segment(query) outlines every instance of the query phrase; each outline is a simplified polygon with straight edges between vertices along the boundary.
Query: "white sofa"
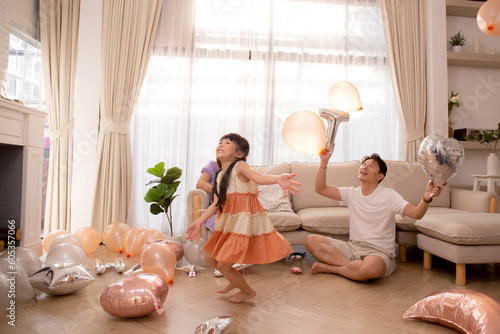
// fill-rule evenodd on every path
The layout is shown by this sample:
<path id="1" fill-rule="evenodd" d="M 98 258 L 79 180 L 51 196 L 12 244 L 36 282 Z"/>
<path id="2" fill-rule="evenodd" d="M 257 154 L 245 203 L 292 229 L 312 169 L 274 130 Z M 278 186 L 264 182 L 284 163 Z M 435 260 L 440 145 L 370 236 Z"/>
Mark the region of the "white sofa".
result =
<path id="1" fill-rule="evenodd" d="M 252 166 L 259 172 L 277 175 L 284 173 L 296 173 L 294 180 L 301 182 L 300 191 L 296 196 L 290 196 L 284 201 L 289 201 L 291 208 L 290 212 L 276 211 L 272 212 L 268 211 L 269 217 L 278 231 L 293 245 L 304 245 L 306 236 L 312 233 L 326 235 L 346 240 L 349 234 L 349 210 L 339 202 L 317 194 L 314 190 L 315 177 L 320 163 L 291 162 L 293 163 L 282 163 L 270 166 Z M 498 197 L 495 193 L 452 188 L 447 186 L 443 190 L 440 196 L 434 199 L 423 219 L 434 221 L 436 216 L 438 221 L 447 216 L 451 217 L 455 214 L 470 215 L 470 220 L 474 221 L 474 213 L 484 213 L 497 212 Z M 419 163 L 396 161 L 386 161 L 388 168 L 387 174 L 381 185 L 392 188 L 402 195 L 406 200 L 415 205 L 419 203 L 425 190 L 428 180 Z M 352 161 L 340 163 L 330 163 L 327 172 L 327 184 L 339 186 L 359 186 L 357 174 L 361 161 Z M 406 262 L 406 245 L 417 245 L 418 226 L 413 219 L 396 215 L 395 220 L 396 241 L 399 246 L 399 261 Z M 200 190 L 191 190 L 187 198 L 187 215 L 189 223 L 198 217 L 208 204 L 206 193 Z M 500 215 L 494 217 L 500 222 Z M 269 200 L 262 197 L 261 202 Z M 206 229 L 203 233 L 207 235 Z"/>

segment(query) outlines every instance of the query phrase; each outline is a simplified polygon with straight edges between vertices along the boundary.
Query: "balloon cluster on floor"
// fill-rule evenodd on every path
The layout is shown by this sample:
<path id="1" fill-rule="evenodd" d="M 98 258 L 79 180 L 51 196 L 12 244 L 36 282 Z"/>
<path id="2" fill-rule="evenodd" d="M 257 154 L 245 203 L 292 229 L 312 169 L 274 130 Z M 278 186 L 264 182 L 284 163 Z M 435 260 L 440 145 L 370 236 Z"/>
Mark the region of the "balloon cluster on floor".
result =
<path id="1" fill-rule="evenodd" d="M 79 290 L 94 282 L 94 279 L 87 268 L 87 259 L 86 255 L 94 251 L 99 246 L 100 236 L 97 230 L 91 227 L 84 227 L 71 234 L 63 230 L 56 230 L 46 235 L 43 246 L 47 254 L 44 265 L 38 256 L 34 251 L 24 247 L 8 246 L 6 250 L 0 254 L 0 306 L 5 310 L 4 306 L 14 305 L 17 301 L 34 301 L 38 290 L 53 295 L 67 295 Z"/>
<path id="2" fill-rule="evenodd" d="M 114 222 L 105 229 L 102 236 L 103 244 L 112 251 L 124 255 L 107 264 L 101 259 L 95 258 L 93 271 L 98 275 L 104 275 L 109 271 L 121 273 L 124 277 L 106 286 L 101 294 L 100 301 L 104 311 L 111 315 L 126 318 L 132 318 L 144 316 L 155 311 L 164 319 L 166 313 L 163 307 L 169 288 L 174 281 L 176 268 L 188 273 L 193 277 L 195 272 L 209 265 L 205 262 L 203 247 L 207 239 L 201 238 L 197 241 L 190 241 L 184 245 L 168 239 L 158 230 L 139 227 L 128 227 L 125 223 Z M 5 310 L 9 305 L 10 299 L 3 297 L 15 290 L 15 301 L 34 301 L 37 295 L 37 290 L 51 295 L 66 295 L 71 294 L 92 284 L 95 280 L 87 266 L 87 255 L 95 251 L 101 242 L 101 236 L 94 227 L 84 227 L 72 234 L 63 230 L 56 230 L 49 233 L 44 237 L 43 248 L 47 254 L 43 265 L 38 255 L 31 250 L 23 247 L 16 247 L 11 251 L 4 251 L 0 256 L 0 306 Z M 125 259 L 136 256 L 140 257 L 138 262 L 127 271 Z M 191 265 L 177 268 L 177 264 L 184 257 Z M 17 273 L 12 277 L 11 272 Z"/>
<path id="3" fill-rule="evenodd" d="M 204 260 L 202 248 L 207 239 L 201 238 L 197 241 L 188 242 L 184 247 L 179 243 L 166 239 L 160 231 L 136 227 L 129 228 L 124 223 L 112 223 L 105 230 L 103 234 L 103 242 L 111 250 L 119 253 L 123 253 L 128 257 L 139 255 L 139 262 L 123 273 L 125 277 L 107 286 L 103 291 L 100 298 L 101 305 L 108 314 L 124 318 L 132 318 L 144 316 L 156 311 L 162 319 L 166 319 L 163 304 L 166 299 L 169 289 L 168 285 L 174 282 L 177 262 L 185 256 L 186 260 L 196 265 L 200 263 L 206 264 Z M 96 268 L 97 264 L 103 273 L 109 264 L 112 269 L 113 263 L 105 264 L 96 261 Z"/>

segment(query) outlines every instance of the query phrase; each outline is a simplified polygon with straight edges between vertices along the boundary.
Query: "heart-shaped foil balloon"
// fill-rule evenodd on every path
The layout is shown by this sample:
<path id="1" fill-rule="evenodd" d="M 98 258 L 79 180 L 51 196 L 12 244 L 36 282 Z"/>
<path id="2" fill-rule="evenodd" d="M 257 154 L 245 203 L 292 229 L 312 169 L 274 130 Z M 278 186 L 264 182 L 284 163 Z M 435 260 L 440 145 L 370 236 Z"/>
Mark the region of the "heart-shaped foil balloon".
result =
<path id="1" fill-rule="evenodd" d="M 419 153 L 419 161 L 424 171 L 435 184 L 443 184 L 455 176 L 463 164 L 464 158 L 464 150 L 460 143 L 456 139 L 450 138 L 445 138 L 436 134 L 431 134 L 424 139 L 420 146 Z"/>

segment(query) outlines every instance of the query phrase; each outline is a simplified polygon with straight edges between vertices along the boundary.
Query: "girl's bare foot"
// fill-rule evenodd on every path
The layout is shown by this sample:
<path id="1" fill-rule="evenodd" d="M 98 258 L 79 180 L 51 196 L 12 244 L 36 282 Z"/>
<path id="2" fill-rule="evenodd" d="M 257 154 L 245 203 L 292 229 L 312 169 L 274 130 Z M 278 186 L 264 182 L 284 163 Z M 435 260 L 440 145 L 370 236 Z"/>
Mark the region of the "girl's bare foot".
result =
<path id="1" fill-rule="evenodd" d="M 239 271 L 243 275 L 247 275 L 254 274 L 255 272 L 254 268 L 252 267 L 254 266 L 250 266 L 250 267 L 245 268 Z"/>
<path id="2" fill-rule="evenodd" d="M 235 288 L 235 286 L 231 284 L 228 284 L 227 286 L 220 290 L 215 291 L 220 294 L 225 294 L 229 292 L 230 291 Z"/>
<path id="3" fill-rule="evenodd" d="M 233 303 L 240 303 L 249 299 L 253 298 L 256 294 L 257 293 L 253 290 L 249 291 L 248 293 L 241 291 L 229 297 L 228 300 Z"/>

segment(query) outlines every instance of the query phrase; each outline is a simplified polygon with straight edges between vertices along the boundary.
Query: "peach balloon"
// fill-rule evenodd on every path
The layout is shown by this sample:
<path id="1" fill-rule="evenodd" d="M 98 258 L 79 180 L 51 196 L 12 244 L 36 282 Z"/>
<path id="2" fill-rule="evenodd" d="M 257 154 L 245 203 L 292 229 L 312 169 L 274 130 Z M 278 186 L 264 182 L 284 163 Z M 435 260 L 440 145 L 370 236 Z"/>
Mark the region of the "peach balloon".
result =
<path id="1" fill-rule="evenodd" d="M 98 231 L 94 227 L 88 226 L 87 227 L 83 227 L 77 230 L 74 234 L 80 241 L 82 245 L 82 248 L 85 254 L 89 254 L 95 251 L 98 247 L 101 241 L 101 237 Z"/>
<path id="2" fill-rule="evenodd" d="M 288 147 L 297 153 L 306 154 L 318 154 L 323 151 L 325 146 L 326 132 L 325 126 L 321 118 L 315 113 L 305 110 L 295 112 L 289 116 L 288 116 L 284 123 L 282 133 L 283 138 Z"/>
<path id="3" fill-rule="evenodd" d="M 123 236 L 129 228 L 129 226 L 123 223 L 119 222 L 114 222 L 107 226 L 103 233 L 103 243 L 111 250 L 120 253 L 120 254 L 124 252 L 124 246 L 122 242 Z"/>
<path id="4" fill-rule="evenodd" d="M 56 246 L 60 244 L 67 243 L 72 243 L 82 248 L 82 244 L 79 238 L 72 234 L 63 234 L 61 235 L 56 237 L 51 243 L 49 248 L 49 252 Z"/>
<path id="5" fill-rule="evenodd" d="M 143 229 L 145 230 L 139 232 L 133 244 L 131 244 L 131 247 L 127 249 L 127 256 L 131 257 L 139 254 L 144 244 L 150 241 L 157 239 L 164 238 L 164 236 L 159 230 L 153 229 Z"/>
<path id="6" fill-rule="evenodd" d="M 147 242 L 143 245 L 141 250 L 139 254 L 140 257 L 144 249 L 152 243 L 153 243 L 157 242 L 166 244 L 173 248 L 174 251 L 176 256 L 176 260 L 178 261 L 182 259 L 184 255 L 184 250 L 183 246 L 179 243 L 172 240 L 164 239 L 158 239 Z"/>
<path id="7" fill-rule="evenodd" d="M 70 233 L 64 230 L 58 229 L 50 232 L 44 237 L 43 247 L 46 252 L 48 253 L 50 250 L 50 245 L 55 238 L 63 234 L 68 234 Z"/>
<path id="8" fill-rule="evenodd" d="M 500 0 L 488 0 L 481 6 L 477 14 L 477 24 L 480 30 L 485 34 L 491 36 L 500 36 Z"/>
<path id="9" fill-rule="evenodd" d="M 345 81 L 339 81 L 331 86 L 328 91 L 327 96 L 328 102 L 335 111 L 341 111 L 346 113 L 352 111 L 358 111 L 362 109 L 362 106 L 359 93 L 356 87 L 352 83 Z"/>
<path id="10" fill-rule="evenodd" d="M 140 263 L 145 273 L 154 273 L 159 275 L 163 277 L 169 284 L 173 283 L 174 279 L 174 275 L 176 264 L 176 256 L 174 251 L 169 245 L 162 243 L 150 243 L 142 252 L 140 258 Z"/>
<path id="11" fill-rule="evenodd" d="M 129 257 L 139 254 L 137 253 L 131 256 L 131 251 L 134 251 L 133 247 L 138 239 L 140 233 L 147 229 L 137 226 L 135 226 L 130 228 L 123 234 L 122 240 L 122 244 L 124 248 L 127 257 Z"/>

